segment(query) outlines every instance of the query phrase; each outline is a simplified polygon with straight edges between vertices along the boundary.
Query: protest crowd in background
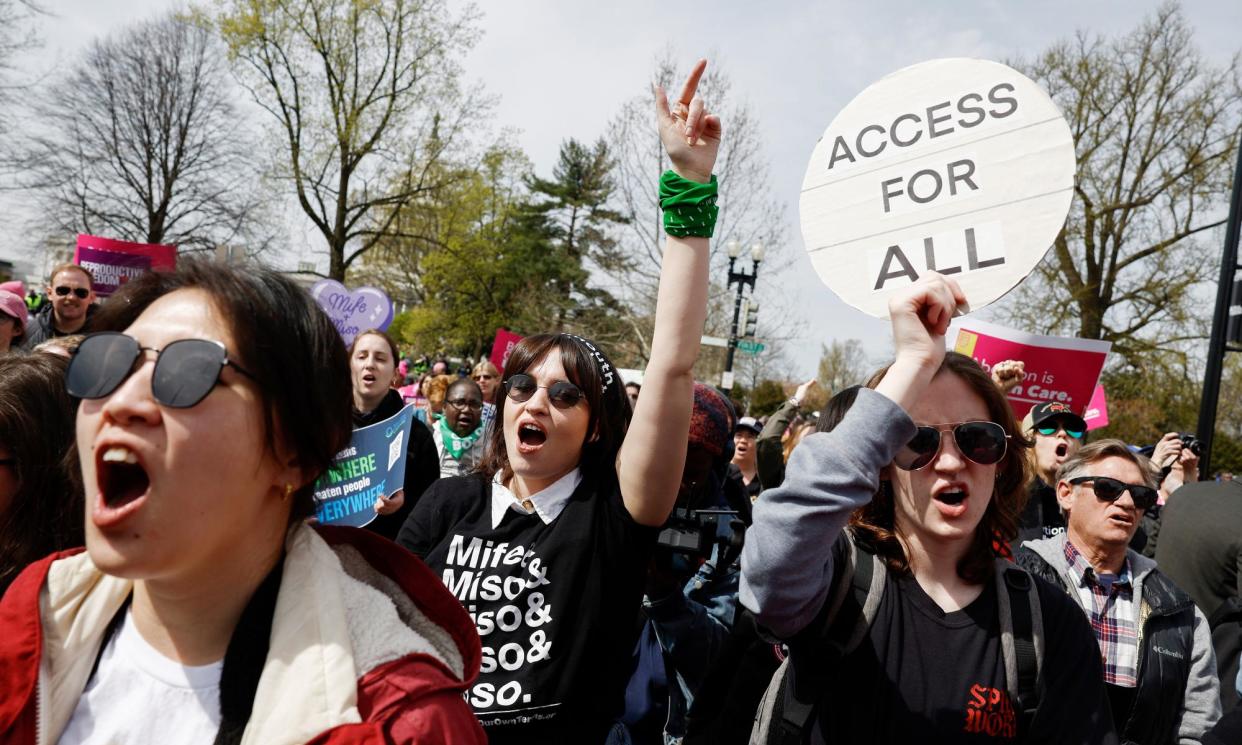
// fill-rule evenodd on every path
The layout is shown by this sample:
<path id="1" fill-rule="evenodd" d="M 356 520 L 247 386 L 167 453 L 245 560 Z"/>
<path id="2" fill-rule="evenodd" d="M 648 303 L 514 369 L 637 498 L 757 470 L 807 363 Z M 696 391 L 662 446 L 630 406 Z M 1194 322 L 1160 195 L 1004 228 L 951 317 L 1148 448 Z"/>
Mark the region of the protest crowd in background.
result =
<path id="1" fill-rule="evenodd" d="M 885 367 L 836 391 L 806 381 L 763 420 L 692 374 L 707 311 L 709 241 L 717 215 L 716 150 L 728 132 L 696 93 L 702 61 L 672 99 L 655 92 L 658 128 L 671 168 L 658 183 L 667 234 L 649 363 L 641 379 L 625 380 L 604 347 L 570 332 L 498 339 L 506 354 L 471 360 L 403 347 L 380 326 L 343 331 L 322 301 L 276 271 L 184 257 L 158 270 L 112 275 L 106 300 L 86 261 L 54 267 L 43 288 L 0 288 L 0 743 L 20 743 L 774 743 L 1242 743 L 1242 485 L 1201 474 L 1195 438 L 1175 431 L 1150 444 L 1089 435 L 1086 405 L 1019 399 L 1043 353 L 979 362 L 1004 334 L 987 324 L 965 327 L 947 344 L 950 320 L 972 300 L 952 273 L 926 272 L 887 298 L 894 345 Z M 1095 361 L 1093 387 L 1106 351 L 1070 346 Z M 815 392 L 828 397 L 818 412 L 806 404 Z"/>

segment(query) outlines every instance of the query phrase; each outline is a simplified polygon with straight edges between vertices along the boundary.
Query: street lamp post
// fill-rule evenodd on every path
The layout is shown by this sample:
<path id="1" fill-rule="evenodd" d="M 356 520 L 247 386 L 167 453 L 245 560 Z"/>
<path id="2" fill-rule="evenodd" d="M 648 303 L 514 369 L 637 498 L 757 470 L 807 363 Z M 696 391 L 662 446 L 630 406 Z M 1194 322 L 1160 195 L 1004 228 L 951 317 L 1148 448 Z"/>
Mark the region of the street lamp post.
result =
<path id="1" fill-rule="evenodd" d="M 734 385 L 733 374 L 734 355 L 739 342 L 739 321 L 745 287 L 749 286 L 753 294 L 758 267 L 764 256 L 764 246 L 759 242 L 754 243 L 751 248 L 752 267 L 749 273 L 735 270 L 735 264 L 741 253 L 742 247 L 739 241 L 732 239 L 725 245 L 729 259 L 728 278 L 728 287 L 732 288 L 736 283 L 736 295 L 730 335 L 728 343 L 725 370 L 722 377 L 722 388 L 727 391 L 731 391 Z"/>

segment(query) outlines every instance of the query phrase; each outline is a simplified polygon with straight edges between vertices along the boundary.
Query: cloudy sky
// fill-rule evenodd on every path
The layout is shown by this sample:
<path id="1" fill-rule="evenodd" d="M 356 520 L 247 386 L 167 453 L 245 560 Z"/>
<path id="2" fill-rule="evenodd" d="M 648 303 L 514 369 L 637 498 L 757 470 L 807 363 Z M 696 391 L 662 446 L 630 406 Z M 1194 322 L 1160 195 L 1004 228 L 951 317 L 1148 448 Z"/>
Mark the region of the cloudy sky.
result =
<path id="1" fill-rule="evenodd" d="M 698 56 L 707 56 L 732 78 L 735 94 L 746 99 L 758 116 L 776 197 L 787 205 L 790 245 L 780 248 L 795 259 L 787 270 L 760 277 L 767 290 L 796 298 L 807 330 L 792 350 L 790 377 L 812 375 L 820 344 L 836 339 L 861 338 L 872 355 L 882 356 L 888 343 L 886 326 L 842 304 L 817 278 L 804 253 L 797 221 L 797 196 L 811 150 L 833 116 L 870 83 L 895 70 L 926 59 L 962 56 L 1000 60 L 1031 56 L 1079 30 L 1111 35 L 1130 29 L 1159 5 L 1153 0 L 978 0 L 827 2 L 776 0 L 760 3 L 731 0 L 684 4 L 646 0 L 611 3 L 588 3 L 565 0 L 486 0 L 478 3 L 484 36 L 465 62 L 468 74 L 500 97 L 494 124 L 519 129 L 518 140 L 541 173 L 549 173 L 563 137 L 591 140 L 608 134 L 608 124 L 622 102 L 645 89 L 656 54 L 670 48 L 687 69 Z M 45 0 L 55 17 L 43 24 L 44 49 L 25 62 L 28 74 L 53 73 L 71 62 L 88 39 L 181 4 L 164 0 Z M 1235 0 L 1188 0 L 1182 7 L 1208 60 L 1223 64 L 1242 48 L 1242 3 Z M 14 236 L 13 212 L 0 213 L 0 235 Z"/>

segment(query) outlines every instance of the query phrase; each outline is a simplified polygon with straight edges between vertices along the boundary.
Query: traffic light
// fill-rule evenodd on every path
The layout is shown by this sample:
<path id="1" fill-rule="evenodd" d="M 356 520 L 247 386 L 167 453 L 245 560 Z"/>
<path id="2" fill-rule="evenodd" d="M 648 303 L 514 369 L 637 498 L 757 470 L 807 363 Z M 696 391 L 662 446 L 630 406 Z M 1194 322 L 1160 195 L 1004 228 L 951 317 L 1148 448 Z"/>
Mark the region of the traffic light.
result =
<path id="1" fill-rule="evenodd" d="M 1235 279 L 1231 297 L 1228 319 L 1226 329 L 1226 339 L 1228 343 L 1242 344 L 1242 279 Z"/>
<path id="2" fill-rule="evenodd" d="M 756 331 L 759 304 L 753 301 L 748 301 L 747 312 L 745 319 L 744 332 L 743 336 L 749 338 L 754 338 Z"/>

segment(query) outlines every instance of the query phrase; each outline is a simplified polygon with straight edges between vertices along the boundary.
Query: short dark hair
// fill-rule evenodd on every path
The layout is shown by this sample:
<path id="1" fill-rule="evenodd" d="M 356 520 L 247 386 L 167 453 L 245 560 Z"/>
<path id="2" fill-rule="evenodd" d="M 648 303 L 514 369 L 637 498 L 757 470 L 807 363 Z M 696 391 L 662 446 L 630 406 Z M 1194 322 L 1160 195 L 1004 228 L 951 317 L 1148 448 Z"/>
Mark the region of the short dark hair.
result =
<path id="1" fill-rule="evenodd" d="M 859 391 L 863 386 L 855 385 L 843 389 L 831 397 L 820 412 L 816 426 L 816 432 L 830 432 L 838 425 L 848 412 L 855 402 Z"/>
<path id="2" fill-rule="evenodd" d="M 1017 521 L 1026 503 L 1026 489 L 1030 466 L 1025 452 L 1033 445 L 1022 434 L 1007 398 L 978 363 L 970 357 L 954 352 L 947 352 L 937 375 L 949 373 L 959 378 L 984 401 L 991 421 L 998 423 L 1010 437 L 1005 457 L 999 464 L 992 498 L 975 531 L 971 545 L 958 564 L 957 572 L 962 579 L 976 584 L 987 581 L 992 575 L 996 552 L 995 541 L 1008 545 L 1017 536 Z M 881 488 L 869 504 L 855 511 L 849 520 L 855 532 L 869 542 L 894 570 L 905 572 L 910 566 L 897 534 L 892 487 L 888 482 L 881 482 Z M 874 389 L 888 371 L 888 365 L 870 378 L 865 387 Z"/>
<path id="3" fill-rule="evenodd" d="M 625 383 L 624 387 L 628 389 L 628 388 L 633 387 L 637 391 L 641 392 L 641 384 L 632 381 Z"/>
<path id="4" fill-rule="evenodd" d="M 16 477 L 17 489 L 9 508 L 0 515 L 0 594 L 22 568 L 47 554 L 83 544 L 84 497 L 76 459 L 71 462 L 65 457 L 74 439 L 74 408 L 64 383 L 68 360 L 61 356 L 39 353 L 30 355 L 14 354 L 0 357 L 0 442 L 15 462 L 9 466 Z"/>
<path id="5" fill-rule="evenodd" d="M 579 464 L 584 476 L 615 476 L 616 458 L 627 431 L 632 409 L 622 386 L 614 383 L 606 388 L 600 362 L 583 340 L 568 334 L 538 334 L 524 339 L 514 347 L 507 360 L 502 379 L 507 381 L 516 374 L 523 373 L 552 352 L 558 353 L 568 379 L 583 391 L 590 415 L 587 432 Z M 506 481 L 512 474 L 505 442 L 503 419 L 507 395 L 497 395 L 496 411 L 488 438 L 488 445 L 478 470 L 489 480 L 499 472 Z M 592 343 L 610 370 L 616 370 L 597 345 Z"/>
<path id="6" fill-rule="evenodd" d="M 481 400 L 482 396 L 481 387 L 472 379 L 468 377 L 460 377 L 455 381 L 448 385 L 445 392 L 445 399 L 447 402 L 450 392 L 454 389 L 460 387 L 468 387 L 478 394 Z"/>
<path id="7" fill-rule="evenodd" d="M 352 390 L 346 346 L 327 315 L 303 288 L 275 270 L 250 266 L 238 268 L 205 259 L 182 257 L 173 271 L 146 272 L 126 283 L 108 298 L 95 318 L 95 331 L 124 331 L 157 299 L 179 289 L 199 289 L 209 295 L 231 330 L 235 348 L 228 351 L 254 378 L 264 405 L 264 435 L 269 452 L 276 454 L 278 442 L 293 450 L 309 481 L 298 489 L 291 520 L 313 514 L 313 486 L 315 478 L 327 468 L 336 453 L 348 444 L 352 430 Z"/>

